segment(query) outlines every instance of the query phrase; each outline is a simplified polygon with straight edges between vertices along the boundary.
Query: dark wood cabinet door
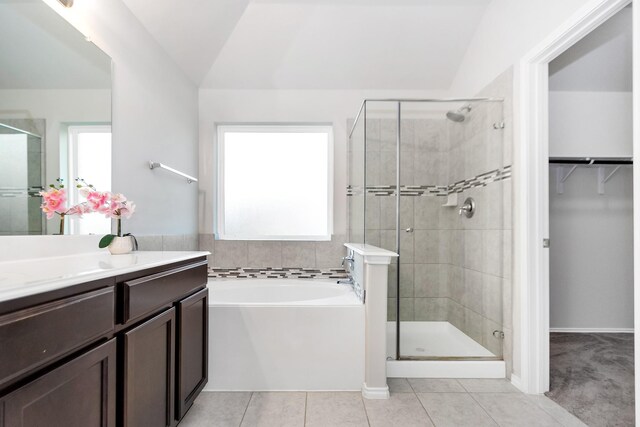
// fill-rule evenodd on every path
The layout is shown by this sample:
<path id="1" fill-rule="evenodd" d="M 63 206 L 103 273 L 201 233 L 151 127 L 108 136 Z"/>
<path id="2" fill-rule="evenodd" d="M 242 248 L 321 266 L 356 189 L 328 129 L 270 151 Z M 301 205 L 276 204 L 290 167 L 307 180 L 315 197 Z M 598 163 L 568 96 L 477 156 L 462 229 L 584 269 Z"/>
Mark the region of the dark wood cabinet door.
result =
<path id="1" fill-rule="evenodd" d="M 0 425 L 5 427 L 114 427 L 116 415 L 116 343 L 113 339 L 75 358 L 0 399 Z"/>
<path id="2" fill-rule="evenodd" d="M 123 339 L 123 427 L 158 427 L 175 425 L 174 414 L 175 318 L 175 308 L 171 308 L 125 333 Z"/>
<path id="3" fill-rule="evenodd" d="M 176 419 L 181 420 L 205 385 L 208 379 L 208 290 L 206 288 L 181 301 L 177 305 L 177 324 L 178 328 L 177 339 L 177 349 L 176 378 L 177 392 Z"/>

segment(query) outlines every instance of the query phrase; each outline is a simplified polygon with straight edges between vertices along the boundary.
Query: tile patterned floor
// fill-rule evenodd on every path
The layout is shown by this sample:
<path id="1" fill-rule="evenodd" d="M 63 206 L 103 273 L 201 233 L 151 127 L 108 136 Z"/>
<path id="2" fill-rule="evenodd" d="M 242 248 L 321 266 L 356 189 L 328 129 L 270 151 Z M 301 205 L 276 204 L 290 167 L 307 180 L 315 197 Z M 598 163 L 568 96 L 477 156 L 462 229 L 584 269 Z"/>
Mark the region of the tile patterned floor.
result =
<path id="1" fill-rule="evenodd" d="M 545 396 L 533 396 L 522 394 L 506 380 L 452 379 L 388 379 L 392 397 L 388 400 L 366 400 L 357 392 L 205 392 L 201 394 L 179 426 L 184 427 L 243 427 L 254 426 L 277 427 L 298 426 L 321 427 L 357 426 L 386 427 L 406 427 L 421 426 L 454 427 L 515 426 L 519 427 L 550 426 L 578 427 L 586 425 Z"/>

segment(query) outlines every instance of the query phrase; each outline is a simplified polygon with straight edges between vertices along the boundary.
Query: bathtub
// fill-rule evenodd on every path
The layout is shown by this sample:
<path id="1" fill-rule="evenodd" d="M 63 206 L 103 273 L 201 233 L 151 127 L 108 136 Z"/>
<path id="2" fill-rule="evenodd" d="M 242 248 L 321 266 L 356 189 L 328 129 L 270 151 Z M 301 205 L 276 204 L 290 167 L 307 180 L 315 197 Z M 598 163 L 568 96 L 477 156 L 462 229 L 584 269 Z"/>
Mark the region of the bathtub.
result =
<path id="1" fill-rule="evenodd" d="M 336 284 L 336 280 L 296 279 L 209 279 L 209 381 L 205 390 L 252 391 L 314 390 L 360 390 L 364 380 L 364 306 L 349 286 Z"/>

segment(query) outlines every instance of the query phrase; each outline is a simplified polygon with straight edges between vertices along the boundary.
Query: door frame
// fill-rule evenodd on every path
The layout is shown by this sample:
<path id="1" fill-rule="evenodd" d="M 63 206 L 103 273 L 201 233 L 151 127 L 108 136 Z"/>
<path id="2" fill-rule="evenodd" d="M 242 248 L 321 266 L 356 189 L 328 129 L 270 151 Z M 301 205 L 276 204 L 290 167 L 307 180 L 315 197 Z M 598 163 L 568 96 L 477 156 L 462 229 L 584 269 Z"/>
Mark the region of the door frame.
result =
<path id="1" fill-rule="evenodd" d="M 514 296 L 515 330 L 521 333 L 515 337 L 514 347 L 515 359 L 520 355 L 520 376 L 514 375 L 511 382 L 526 393 L 540 394 L 549 390 L 549 251 L 543 247 L 543 239 L 549 238 L 549 168 L 548 164 L 549 138 L 548 64 L 605 21 L 628 5 L 633 0 L 592 0 L 587 3 L 568 20 L 539 45 L 522 58 L 516 65 L 515 80 L 515 104 L 520 114 L 515 115 L 516 120 L 514 168 L 515 231 L 514 240 L 515 277 L 520 286 L 515 288 Z M 640 273 L 640 174 L 636 170 L 640 154 L 639 123 L 640 91 L 634 91 L 633 98 L 634 218 L 634 278 Z M 637 30 L 640 21 L 640 6 L 633 9 L 633 83 L 635 88 L 640 83 L 639 34 Z M 635 330 L 639 331 L 640 319 L 638 281 L 634 279 L 634 314 Z M 640 367 L 639 344 L 636 335 L 635 344 L 635 365 Z M 636 394 L 639 389 L 640 379 L 636 376 Z"/>

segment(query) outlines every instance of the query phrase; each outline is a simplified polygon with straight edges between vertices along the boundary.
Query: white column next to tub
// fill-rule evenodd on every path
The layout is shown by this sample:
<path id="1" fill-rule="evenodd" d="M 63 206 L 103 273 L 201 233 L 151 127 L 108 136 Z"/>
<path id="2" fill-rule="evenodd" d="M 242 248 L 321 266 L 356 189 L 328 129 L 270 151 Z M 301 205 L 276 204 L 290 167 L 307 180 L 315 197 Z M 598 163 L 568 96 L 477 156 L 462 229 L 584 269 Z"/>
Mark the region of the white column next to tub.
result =
<path id="1" fill-rule="evenodd" d="M 365 379 L 362 389 L 362 396 L 368 399 L 389 399 L 389 389 L 387 384 L 386 363 L 387 293 L 388 268 L 392 258 L 397 257 L 396 253 L 370 245 L 362 244 L 346 243 L 345 245 L 349 250 L 349 254 L 353 256 L 353 266 L 350 271 L 354 281 L 360 284 L 365 291 Z"/>

